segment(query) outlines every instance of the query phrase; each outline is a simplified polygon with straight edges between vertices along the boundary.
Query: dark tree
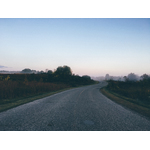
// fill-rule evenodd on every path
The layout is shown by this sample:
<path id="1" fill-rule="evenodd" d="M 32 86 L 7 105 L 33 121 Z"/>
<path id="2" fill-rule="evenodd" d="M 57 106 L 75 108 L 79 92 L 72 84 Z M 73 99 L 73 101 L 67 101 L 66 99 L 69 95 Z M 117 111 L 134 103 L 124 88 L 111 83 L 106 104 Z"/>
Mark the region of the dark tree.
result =
<path id="1" fill-rule="evenodd" d="M 85 75 L 81 77 L 91 80 L 91 77 L 87 75 Z"/>
<path id="2" fill-rule="evenodd" d="M 133 74 L 135 73 L 131 73 L 129 74 L 128 75 L 128 80 L 133 81 L 137 81 L 138 79 L 137 75 Z"/>
<path id="3" fill-rule="evenodd" d="M 39 74 L 44 74 L 45 72 L 44 71 L 40 71 Z"/>
<path id="4" fill-rule="evenodd" d="M 141 77 L 142 80 L 146 80 L 150 78 L 147 74 L 143 74 Z"/>
<path id="5" fill-rule="evenodd" d="M 47 70 L 49 71 L 46 73 L 51 74 L 53 73 L 52 70 Z"/>
<path id="6" fill-rule="evenodd" d="M 23 69 L 21 72 L 24 73 L 32 73 L 32 70 L 28 68 Z"/>
<path id="7" fill-rule="evenodd" d="M 70 67 L 66 66 L 62 66 L 64 67 L 59 66 L 54 73 L 56 75 L 54 76 L 62 77 L 63 78 L 68 76 L 72 76 L 72 72 Z"/>

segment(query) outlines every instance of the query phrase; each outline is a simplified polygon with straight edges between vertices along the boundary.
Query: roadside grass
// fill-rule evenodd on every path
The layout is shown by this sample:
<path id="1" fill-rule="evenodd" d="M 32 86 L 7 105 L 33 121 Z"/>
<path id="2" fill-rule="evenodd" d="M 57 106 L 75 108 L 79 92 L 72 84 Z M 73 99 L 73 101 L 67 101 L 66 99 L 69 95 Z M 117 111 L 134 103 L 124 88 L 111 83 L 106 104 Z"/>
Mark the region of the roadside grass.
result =
<path id="1" fill-rule="evenodd" d="M 63 89 L 58 91 L 52 92 L 41 94 L 31 96 L 23 98 L 19 98 L 11 99 L 11 100 L 12 101 L 7 103 L 8 100 L 9 102 L 10 100 L 8 99 L 5 100 L 7 102 L 3 104 L 0 105 L 0 112 L 7 110 L 11 108 L 17 107 L 17 106 L 31 102 L 35 100 L 37 100 L 45 97 L 50 96 L 57 93 L 67 90 L 71 89 L 73 88 L 65 88 L 67 89 Z"/>
<path id="2" fill-rule="evenodd" d="M 26 97 L 11 99 L 11 102 L 10 99 L 8 99 L 4 100 L 4 103 L 2 104 L 0 104 L 0 112 L 5 111 L 12 108 L 17 107 L 17 106 L 25 104 L 33 101 L 36 100 L 46 97 L 62 92 L 68 90 L 77 88 L 87 86 L 89 85 L 82 85 L 84 86 L 73 87 L 65 88 L 57 91 L 45 93 L 38 94 Z M 93 84 L 97 84 L 100 82 L 96 82 Z M 92 85 L 91 83 L 90 85 Z"/>
<path id="3" fill-rule="evenodd" d="M 110 91 L 104 87 L 105 88 L 101 88 L 100 90 L 102 94 L 103 94 L 110 99 L 117 103 L 138 113 L 150 119 L 150 105 L 147 105 L 139 101 L 129 98 L 125 97 Z"/>

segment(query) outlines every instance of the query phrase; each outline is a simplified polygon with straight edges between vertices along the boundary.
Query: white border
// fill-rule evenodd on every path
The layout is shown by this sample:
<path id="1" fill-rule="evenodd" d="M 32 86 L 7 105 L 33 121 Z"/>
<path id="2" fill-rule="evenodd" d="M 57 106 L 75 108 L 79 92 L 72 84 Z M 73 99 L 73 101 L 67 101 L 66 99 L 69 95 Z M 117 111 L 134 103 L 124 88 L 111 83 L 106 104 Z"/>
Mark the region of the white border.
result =
<path id="1" fill-rule="evenodd" d="M 0 18 L 142 18 L 149 18 L 150 16 L 149 1 L 147 0 L 94 0 L 4 0 L 6 1 L 2 0 L 0 2 Z"/>

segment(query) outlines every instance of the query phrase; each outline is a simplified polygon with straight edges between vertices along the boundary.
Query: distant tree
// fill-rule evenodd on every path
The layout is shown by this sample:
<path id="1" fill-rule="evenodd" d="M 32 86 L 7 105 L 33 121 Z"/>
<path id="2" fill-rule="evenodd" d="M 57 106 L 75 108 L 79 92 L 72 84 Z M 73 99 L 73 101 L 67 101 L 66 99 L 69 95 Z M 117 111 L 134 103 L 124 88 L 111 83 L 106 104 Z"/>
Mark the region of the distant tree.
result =
<path id="1" fill-rule="evenodd" d="M 48 74 L 52 74 L 54 72 L 52 70 L 48 70 L 47 72 Z"/>
<path id="2" fill-rule="evenodd" d="M 88 79 L 92 80 L 91 79 L 91 77 L 87 75 L 83 75 L 82 77 Z"/>
<path id="3" fill-rule="evenodd" d="M 32 70 L 28 68 L 23 69 L 21 72 L 24 73 L 32 73 Z"/>
<path id="4" fill-rule="evenodd" d="M 38 74 L 44 74 L 46 72 L 42 71 L 39 71 Z"/>
<path id="5" fill-rule="evenodd" d="M 71 77 L 72 73 L 71 68 L 67 66 L 63 66 L 65 76 L 66 75 L 70 75 Z"/>
<path id="6" fill-rule="evenodd" d="M 67 66 L 65 66 L 61 67 L 63 66 L 59 66 L 54 73 L 56 76 L 62 77 L 71 76 L 72 74 L 71 68 Z"/>
<path id="7" fill-rule="evenodd" d="M 31 70 L 31 72 L 35 74 L 37 71 L 35 70 Z"/>
<path id="8" fill-rule="evenodd" d="M 109 74 L 107 74 L 106 73 L 105 80 L 109 80 L 110 78 Z"/>
<path id="9" fill-rule="evenodd" d="M 138 80 L 138 76 L 133 73 L 129 73 L 131 74 L 128 74 L 128 80 L 133 81 L 137 81 Z"/>
<path id="10" fill-rule="evenodd" d="M 123 78 L 126 83 L 128 80 L 127 76 L 124 76 Z"/>
<path id="11" fill-rule="evenodd" d="M 143 74 L 141 77 L 142 80 L 146 80 L 150 78 L 147 74 Z"/>

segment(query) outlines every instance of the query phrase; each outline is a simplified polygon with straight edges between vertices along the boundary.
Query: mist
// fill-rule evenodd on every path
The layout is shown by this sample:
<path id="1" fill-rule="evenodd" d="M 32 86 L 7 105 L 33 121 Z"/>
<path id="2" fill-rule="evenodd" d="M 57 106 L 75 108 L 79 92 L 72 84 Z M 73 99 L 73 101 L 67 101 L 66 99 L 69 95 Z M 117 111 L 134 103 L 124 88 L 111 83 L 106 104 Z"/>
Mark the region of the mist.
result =
<path id="1" fill-rule="evenodd" d="M 141 75 L 141 76 L 134 73 L 130 73 L 126 76 L 112 76 L 108 74 L 104 75 L 106 76 L 91 77 L 92 79 L 98 81 L 102 81 L 107 80 L 105 81 L 109 80 L 120 81 L 126 82 L 124 81 L 133 81 L 134 82 L 149 78 L 150 76 L 150 75 L 145 74 Z"/>

